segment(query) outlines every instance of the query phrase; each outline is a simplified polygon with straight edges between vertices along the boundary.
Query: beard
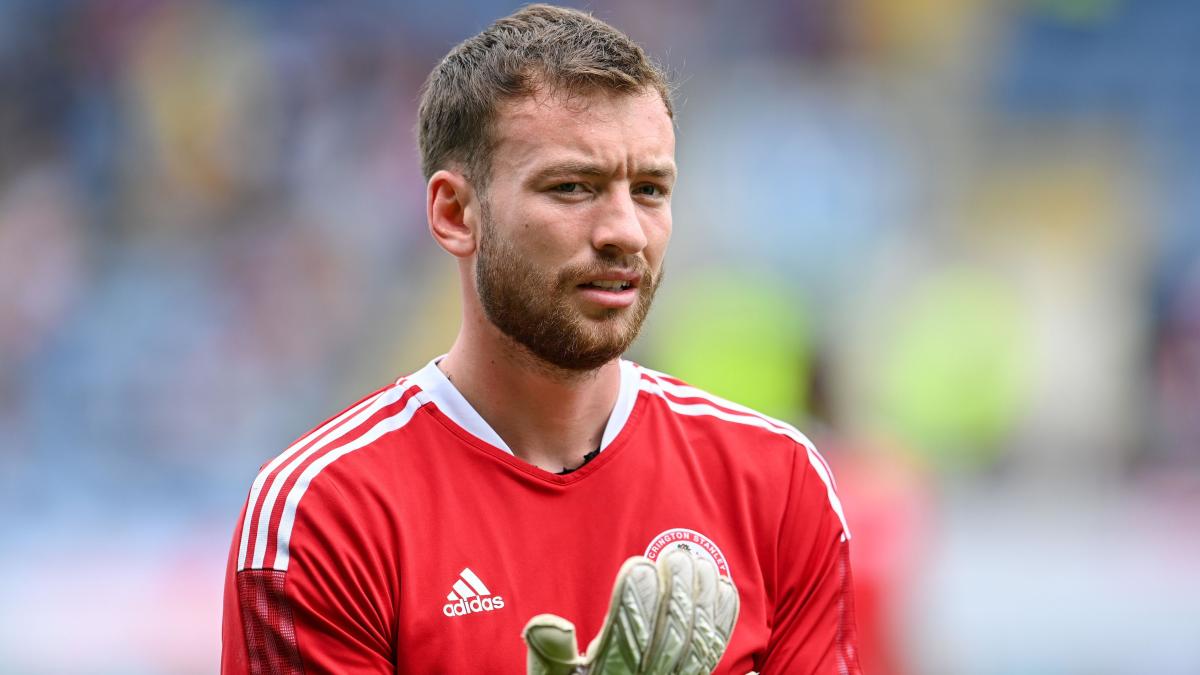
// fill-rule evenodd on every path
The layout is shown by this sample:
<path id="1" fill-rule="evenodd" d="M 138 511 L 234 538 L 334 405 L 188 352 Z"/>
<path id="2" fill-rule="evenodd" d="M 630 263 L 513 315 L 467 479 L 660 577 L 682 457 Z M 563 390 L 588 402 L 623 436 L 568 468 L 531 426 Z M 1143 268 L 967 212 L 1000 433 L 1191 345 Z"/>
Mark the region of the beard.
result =
<path id="1" fill-rule="evenodd" d="M 508 338 L 541 361 L 566 371 L 581 372 L 594 370 L 623 354 L 636 338 L 651 305 L 662 275 L 655 275 L 641 256 L 616 255 L 608 256 L 598 252 L 592 263 L 568 266 L 556 272 L 535 266 L 508 240 L 498 235 L 485 207 L 482 213 L 481 235 L 475 270 L 476 289 L 485 315 Z M 641 275 L 634 304 L 625 308 L 604 308 L 589 316 L 579 309 L 573 297 L 578 285 L 614 270 L 632 271 Z"/>

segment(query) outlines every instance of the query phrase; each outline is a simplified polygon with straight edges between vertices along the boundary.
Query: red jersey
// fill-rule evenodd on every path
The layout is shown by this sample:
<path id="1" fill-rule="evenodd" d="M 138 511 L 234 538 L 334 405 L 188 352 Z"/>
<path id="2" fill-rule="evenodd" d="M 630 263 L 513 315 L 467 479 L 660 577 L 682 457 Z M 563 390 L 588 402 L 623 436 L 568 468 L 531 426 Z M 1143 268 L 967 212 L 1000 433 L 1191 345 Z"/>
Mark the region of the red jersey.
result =
<path id="1" fill-rule="evenodd" d="M 264 466 L 254 482 L 233 539 L 225 588 L 222 666 L 223 673 L 524 674 L 523 625 L 537 613 L 554 613 L 575 622 L 582 645 L 600 629 L 616 574 L 625 558 L 641 554 L 654 558 L 675 547 L 712 560 L 738 587 L 742 609 L 718 674 L 841 675 L 858 673 L 848 550 L 849 533 L 828 467 L 809 441 L 794 428 L 698 390 L 676 379 L 622 360 L 621 388 L 596 458 L 568 475 L 550 473 L 518 459 L 434 364 L 371 395 L 306 435 Z"/>

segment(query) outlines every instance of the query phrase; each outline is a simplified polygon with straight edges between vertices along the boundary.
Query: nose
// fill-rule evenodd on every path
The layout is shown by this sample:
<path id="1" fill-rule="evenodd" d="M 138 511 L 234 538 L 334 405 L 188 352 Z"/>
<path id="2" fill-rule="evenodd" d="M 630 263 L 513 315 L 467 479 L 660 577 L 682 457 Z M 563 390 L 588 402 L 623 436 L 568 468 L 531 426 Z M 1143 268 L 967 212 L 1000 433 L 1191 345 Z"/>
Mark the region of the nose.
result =
<path id="1" fill-rule="evenodd" d="M 630 255 L 640 253 L 648 243 L 644 226 L 632 195 L 628 191 L 614 190 L 608 195 L 609 199 L 603 200 L 597 223 L 593 230 L 593 245 L 598 251 L 611 255 Z"/>

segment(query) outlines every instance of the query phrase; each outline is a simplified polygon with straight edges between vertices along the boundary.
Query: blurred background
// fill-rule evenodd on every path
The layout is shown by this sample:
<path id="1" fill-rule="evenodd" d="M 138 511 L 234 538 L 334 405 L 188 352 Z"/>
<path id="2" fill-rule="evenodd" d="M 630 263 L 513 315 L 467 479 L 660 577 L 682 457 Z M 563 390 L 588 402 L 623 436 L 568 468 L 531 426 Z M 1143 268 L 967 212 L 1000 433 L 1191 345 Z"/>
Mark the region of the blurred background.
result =
<path id="1" fill-rule="evenodd" d="M 800 425 L 833 463 L 854 535 L 862 656 L 868 675 L 1178 675 L 1200 673 L 1200 6 L 1190 0 L 777 0 L 758 2 L 599 0 L 585 7 L 630 33 L 677 75 L 680 180 L 667 282 L 633 358 Z M 428 238 L 413 132 L 418 87 L 448 48 L 517 5 L 493 0 L 448 0 L 440 3 L 104 0 L 6 0 L 0 17 L 0 673 L 213 673 L 218 668 L 221 583 L 233 526 L 257 467 L 322 418 L 447 349 L 455 332 L 459 305 L 452 263 Z"/>

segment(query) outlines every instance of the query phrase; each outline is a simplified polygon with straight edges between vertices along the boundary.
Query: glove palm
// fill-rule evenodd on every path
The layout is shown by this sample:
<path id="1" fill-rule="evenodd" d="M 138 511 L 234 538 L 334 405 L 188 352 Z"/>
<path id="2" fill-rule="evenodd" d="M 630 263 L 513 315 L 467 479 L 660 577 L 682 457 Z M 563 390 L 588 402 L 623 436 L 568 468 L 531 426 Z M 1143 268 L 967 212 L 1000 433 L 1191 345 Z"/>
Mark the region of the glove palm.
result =
<path id="1" fill-rule="evenodd" d="M 536 616 L 526 625 L 523 635 L 528 647 L 527 675 L 700 675 L 712 672 L 728 644 L 739 609 L 738 594 L 731 581 L 720 576 L 712 562 L 698 559 L 683 551 L 670 551 L 656 563 L 641 556 L 632 557 L 624 563 L 617 576 L 605 622 L 585 654 L 579 655 L 573 623 L 549 613 Z"/>

